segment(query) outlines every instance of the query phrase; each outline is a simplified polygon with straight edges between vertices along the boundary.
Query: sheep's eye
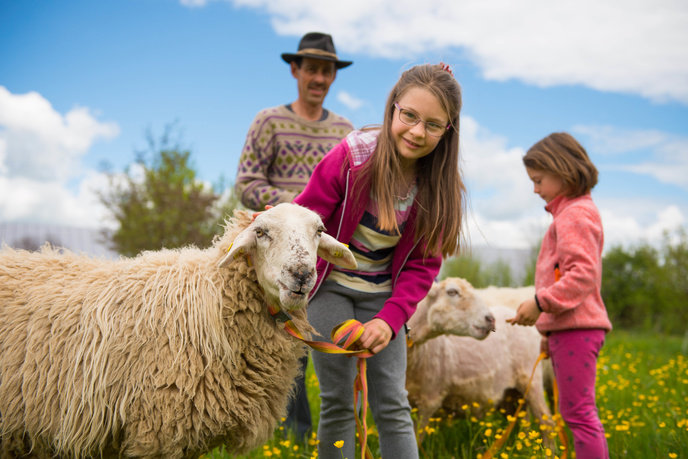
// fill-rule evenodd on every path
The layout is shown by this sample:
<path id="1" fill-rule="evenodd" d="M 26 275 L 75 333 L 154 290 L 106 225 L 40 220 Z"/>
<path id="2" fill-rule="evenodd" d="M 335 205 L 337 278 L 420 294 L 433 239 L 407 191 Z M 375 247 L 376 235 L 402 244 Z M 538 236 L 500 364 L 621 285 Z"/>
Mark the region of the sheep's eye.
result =
<path id="1" fill-rule="evenodd" d="M 317 236 L 322 236 L 322 234 L 324 230 L 323 228 L 318 228 L 317 231 Z"/>
<path id="2" fill-rule="evenodd" d="M 446 290 L 446 294 L 449 296 L 460 296 L 459 291 L 453 288 Z"/>
<path id="3" fill-rule="evenodd" d="M 262 237 L 266 234 L 265 233 L 262 229 L 258 228 L 255 231 L 257 237 Z"/>

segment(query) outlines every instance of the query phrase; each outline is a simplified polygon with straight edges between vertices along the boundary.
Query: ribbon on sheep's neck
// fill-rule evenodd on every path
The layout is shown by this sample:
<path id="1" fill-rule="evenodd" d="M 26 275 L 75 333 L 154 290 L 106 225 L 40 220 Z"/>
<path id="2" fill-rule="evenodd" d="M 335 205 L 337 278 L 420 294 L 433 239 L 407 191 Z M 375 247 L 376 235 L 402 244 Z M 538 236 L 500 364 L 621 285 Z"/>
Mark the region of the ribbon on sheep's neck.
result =
<path id="1" fill-rule="evenodd" d="M 354 393 L 353 397 L 355 417 L 359 439 L 361 446 L 361 458 L 374 459 L 367 443 L 367 425 L 368 391 L 366 372 L 367 368 L 366 358 L 374 355 L 369 349 L 351 349 L 364 331 L 364 327 L 359 321 L 351 319 L 341 323 L 333 328 L 331 332 L 331 343 L 307 340 L 297 328 L 289 314 L 277 307 L 268 304 L 268 311 L 278 323 L 283 323 L 286 331 L 292 336 L 306 344 L 313 349 L 322 352 L 332 354 L 343 354 L 357 357 L 357 374 L 354 384 Z M 359 394 L 361 395 L 361 414 L 359 418 L 358 402 Z"/>

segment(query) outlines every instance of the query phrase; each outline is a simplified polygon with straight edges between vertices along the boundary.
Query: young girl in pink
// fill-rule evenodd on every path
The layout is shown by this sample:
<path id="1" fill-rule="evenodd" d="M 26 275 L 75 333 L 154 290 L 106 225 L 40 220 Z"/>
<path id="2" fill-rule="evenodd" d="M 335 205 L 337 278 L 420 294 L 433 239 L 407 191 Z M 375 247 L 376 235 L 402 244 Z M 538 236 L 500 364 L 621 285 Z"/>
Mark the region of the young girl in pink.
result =
<path id="1" fill-rule="evenodd" d="M 609 457 L 604 429 L 599 419 L 595 398 L 596 363 L 606 334 L 612 327 L 600 294 L 602 267 L 601 261 L 604 237 L 600 215 L 589 193 L 597 182 L 597 171 L 583 147 L 567 133 L 553 133 L 532 146 L 522 160 L 534 185 L 534 190 L 547 204 L 545 208 L 554 218 L 544 237 L 536 266 L 535 279 L 536 297 L 521 303 L 511 324 L 535 325 L 543 336 L 542 348 L 551 358 L 560 393 L 560 413 L 573 434 L 577 459 L 605 459 Z"/>
<path id="2" fill-rule="evenodd" d="M 382 127 L 352 132 L 319 163 L 305 189 L 294 201 L 319 213 L 330 235 L 349 245 L 358 263 L 357 270 L 344 270 L 318 259 L 318 281 L 308 308 L 309 321 L 323 337 L 329 337 L 332 327 L 352 317 L 361 322 L 366 329 L 357 344 L 375 353 L 368 360 L 369 402 L 379 434 L 382 458 L 418 458 L 418 451 L 405 388 L 406 346 L 403 327 L 427 293 L 439 271 L 443 256 L 457 252 L 461 235 L 465 191 L 459 167 L 459 115 L 461 107 L 461 88 L 446 65 L 418 65 L 403 73 L 387 99 Z M 321 391 L 321 409 L 318 433 L 320 458 L 355 458 L 355 419 L 353 409 L 353 383 L 356 373 L 356 360 L 345 356 L 314 352 L 312 356 Z M 333 444 L 341 440 L 345 442 L 341 451 Z"/>

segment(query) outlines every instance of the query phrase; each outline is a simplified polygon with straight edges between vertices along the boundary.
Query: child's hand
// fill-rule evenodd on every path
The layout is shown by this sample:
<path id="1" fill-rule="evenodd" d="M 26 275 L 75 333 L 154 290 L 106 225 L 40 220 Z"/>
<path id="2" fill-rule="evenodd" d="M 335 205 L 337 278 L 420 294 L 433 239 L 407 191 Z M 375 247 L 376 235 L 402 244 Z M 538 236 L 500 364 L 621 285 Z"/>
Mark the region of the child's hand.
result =
<path id="1" fill-rule="evenodd" d="M 389 343 L 392 337 L 392 331 L 390 326 L 382 319 L 375 318 L 364 324 L 364 331 L 358 341 L 359 347 L 368 349 L 376 354 L 383 350 Z"/>
<path id="2" fill-rule="evenodd" d="M 511 319 L 506 320 L 513 325 L 522 325 L 527 326 L 534 325 L 538 318 L 541 313 L 537 307 L 534 297 L 520 304 L 515 317 Z"/>

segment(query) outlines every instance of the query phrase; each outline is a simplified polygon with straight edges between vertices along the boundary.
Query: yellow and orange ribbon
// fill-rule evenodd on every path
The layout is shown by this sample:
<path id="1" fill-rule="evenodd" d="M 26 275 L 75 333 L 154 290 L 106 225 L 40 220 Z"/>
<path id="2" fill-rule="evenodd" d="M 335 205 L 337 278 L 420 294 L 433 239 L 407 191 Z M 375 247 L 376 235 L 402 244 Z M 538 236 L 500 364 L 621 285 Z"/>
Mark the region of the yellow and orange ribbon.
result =
<path id="1" fill-rule="evenodd" d="M 351 319 L 341 323 L 333 328 L 331 335 L 332 343 L 308 340 L 303 336 L 287 313 L 269 304 L 268 309 L 276 321 L 284 323 L 285 329 L 292 336 L 318 351 L 330 354 L 345 354 L 357 357 L 357 374 L 354 384 L 354 411 L 358 434 L 361 445 L 361 458 L 374 459 L 367 445 L 367 424 L 368 390 L 366 373 L 367 367 L 366 358 L 374 355 L 369 349 L 351 349 L 363 333 L 364 327 L 359 321 Z M 359 418 L 358 401 L 359 393 L 361 397 L 361 414 Z"/>

